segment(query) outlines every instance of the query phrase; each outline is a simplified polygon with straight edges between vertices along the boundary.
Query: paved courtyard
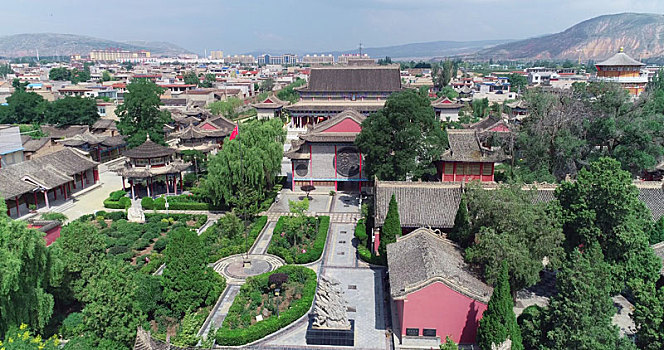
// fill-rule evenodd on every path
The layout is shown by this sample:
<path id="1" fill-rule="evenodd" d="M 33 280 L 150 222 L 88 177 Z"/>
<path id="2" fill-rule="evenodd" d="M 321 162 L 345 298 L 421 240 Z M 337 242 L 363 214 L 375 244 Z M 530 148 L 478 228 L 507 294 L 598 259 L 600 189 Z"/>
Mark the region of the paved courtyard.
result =
<path id="1" fill-rule="evenodd" d="M 114 172 L 110 171 L 100 171 L 100 180 L 101 186 L 77 197 L 73 203 L 73 205 L 69 205 L 67 209 L 63 210 L 62 212 L 70 221 L 74 220 L 83 215 L 94 213 L 95 211 L 104 210 L 103 201 L 108 197 L 111 192 L 123 189 L 121 177 Z"/>
<path id="2" fill-rule="evenodd" d="M 299 201 L 305 198 L 306 194 L 299 192 L 293 192 L 286 190 L 282 190 L 279 200 L 270 208 L 269 212 L 285 213 L 290 212 L 289 205 L 289 201 Z M 310 194 L 309 199 L 309 208 L 308 212 L 327 212 L 330 206 L 331 196 L 328 194 Z"/>

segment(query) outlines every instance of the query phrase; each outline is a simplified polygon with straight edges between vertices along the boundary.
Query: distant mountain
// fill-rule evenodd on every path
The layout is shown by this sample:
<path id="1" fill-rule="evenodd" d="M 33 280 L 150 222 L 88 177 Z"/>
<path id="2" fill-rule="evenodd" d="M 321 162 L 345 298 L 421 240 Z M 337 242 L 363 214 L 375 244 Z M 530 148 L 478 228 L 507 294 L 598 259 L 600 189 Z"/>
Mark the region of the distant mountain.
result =
<path id="1" fill-rule="evenodd" d="M 661 61 L 664 57 L 664 15 L 658 14 L 628 13 L 599 16 L 579 23 L 562 32 L 503 44 L 478 52 L 477 58 L 485 58 L 526 60 L 548 59 L 559 60 L 569 59 L 586 61 L 590 59 L 598 61 L 611 57 L 623 46 L 625 52 L 634 58 L 651 61 Z"/>
<path id="2" fill-rule="evenodd" d="M 509 42 L 511 40 L 487 40 L 485 41 L 442 41 L 415 43 L 392 46 L 363 48 L 362 52 L 367 54 L 373 58 L 384 58 L 388 56 L 394 59 L 404 60 L 417 59 L 429 59 L 473 54 L 480 50 L 503 43 Z M 342 54 L 353 54 L 358 53 L 358 49 L 350 50 L 320 51 L 313 52 L 306 50 L 256 50 L 245 53 L 256 57 L 266 53 L 272 54 L 289 53 L 297 54 L 301 56 L 307 54 L 333 54 L 335 57 Z"/>
<path id="3" fill-rule="evenodd" d="M 149 51 L 156 56 L 168 56 L 192 52 L 170 43 L 164 42 L 135 41 L 121 42 L 85 36 L 69 34 L 43 33 L 35 33 L 33 34 L 20 34 L 5 36 L 0 36 L 0 56 L 9 57 L 36 56 L 38 51 L 40 56 L 68 56 L 73 54 L 88 55 L 91 50 L 111 48 L 118 48 L 132 51 L 143 50 Z"/>
<path id="4" fill-rule="evenodd" d="M 483 49 L 505 43 L 511 40 L 485 40 L 483 41 L 441 41 L 414 43 L 393 46 L 369 48 L 363 48 L 363 52 L 374 58 L 383 58 L 388 56 L 394 59 L 427 59 L 438 58 L 471 54 Z M 357 53 L 358 49 L 352 50 L 330 52 L 336 56 L 342 54 Z"/>

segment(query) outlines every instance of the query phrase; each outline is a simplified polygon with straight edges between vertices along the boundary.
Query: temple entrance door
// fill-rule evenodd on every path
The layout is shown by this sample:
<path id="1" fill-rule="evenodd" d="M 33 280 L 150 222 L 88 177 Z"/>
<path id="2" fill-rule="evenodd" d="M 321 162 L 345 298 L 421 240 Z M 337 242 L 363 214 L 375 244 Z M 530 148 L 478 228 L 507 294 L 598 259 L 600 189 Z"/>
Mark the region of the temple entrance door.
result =
<path id="1" fill-rule="evenodd" d="M 337 191 L 342 192 L 358 192 L 359 194 L 359 182 L 349 181 L 339 181 L 337 185 Z"/>

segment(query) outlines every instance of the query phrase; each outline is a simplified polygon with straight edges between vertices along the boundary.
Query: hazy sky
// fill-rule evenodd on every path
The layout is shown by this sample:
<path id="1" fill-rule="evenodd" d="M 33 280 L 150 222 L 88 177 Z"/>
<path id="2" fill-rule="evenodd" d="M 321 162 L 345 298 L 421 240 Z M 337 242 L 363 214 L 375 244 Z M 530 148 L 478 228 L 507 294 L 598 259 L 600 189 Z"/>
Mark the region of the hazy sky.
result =
<path id="1" fill-rule="evenodd" d="M 115 40 L 140 40 L 169 41 L 200 54 L 205 49 L 222 49 L 227 55 L 256 50 L 271 50 L 319 51 L 353 49 L 361 41 L 366 48 L 407 43 L 443 40 L 457 40 L 519 39 L 561 31 L 578 22 L 598 15 L 625 12 L 664 13 L 664 0 L 325 0 L 132 0 L 91 1 L 87 0 L 4 0 L 2 5 L 0 35 L 43 32 L 80 34 Z"/>

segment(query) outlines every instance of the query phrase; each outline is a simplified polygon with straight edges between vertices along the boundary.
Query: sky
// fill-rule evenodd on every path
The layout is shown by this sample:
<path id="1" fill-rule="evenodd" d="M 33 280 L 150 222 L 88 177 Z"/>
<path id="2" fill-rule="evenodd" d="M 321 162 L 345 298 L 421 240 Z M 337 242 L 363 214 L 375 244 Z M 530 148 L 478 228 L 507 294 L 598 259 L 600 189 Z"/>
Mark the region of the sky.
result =
<path id="1" fill-rule="evenodd" d="M 207 50 L 223 50 L 225 54 L 239 54 L 252 51 L 309 53 L 354 49 L 361 43 L 366 47 L 376 47 L 441 40 L 460 41 L 506 39 L 522 39 L 561 31 L 579 22 L 600 15 L 625 12 L 664 13 L 664 0 L 316 0 L 119 0 L 101 1 L 79 0 L 5 0 L 2 5 L 0 35 L 47 32 L 85 35 L 113 40 L 135 40 L 168 41 L 200 54 Z"/>

